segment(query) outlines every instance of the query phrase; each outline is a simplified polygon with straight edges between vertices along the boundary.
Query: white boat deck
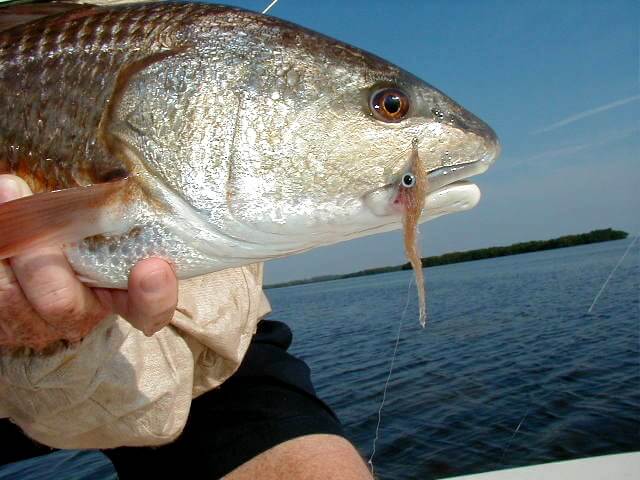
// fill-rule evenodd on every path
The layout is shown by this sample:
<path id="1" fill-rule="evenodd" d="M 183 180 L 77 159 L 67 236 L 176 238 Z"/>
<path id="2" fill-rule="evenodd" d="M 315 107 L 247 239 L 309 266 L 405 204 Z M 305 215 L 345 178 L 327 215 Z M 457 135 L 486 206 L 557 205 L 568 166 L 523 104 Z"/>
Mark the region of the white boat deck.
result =
<path id="1" fill-rule="evenodd" d="M 630 453 L 610 455 L 567 461 L 557 462 L 531 466 L 449 478 L 446 480 L 575 480 L 640 480 L 640 451 Z"/>

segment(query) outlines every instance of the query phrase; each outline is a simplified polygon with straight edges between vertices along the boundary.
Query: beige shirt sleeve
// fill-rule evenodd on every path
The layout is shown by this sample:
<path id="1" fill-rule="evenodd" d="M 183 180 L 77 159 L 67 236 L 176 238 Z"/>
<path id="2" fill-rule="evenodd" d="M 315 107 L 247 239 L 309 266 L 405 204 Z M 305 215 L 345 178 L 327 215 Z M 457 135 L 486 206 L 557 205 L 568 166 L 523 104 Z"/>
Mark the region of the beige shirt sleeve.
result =
<path id="1" fill-rule="evenodd" d="M 105 320 L 82 342 L 44 355 L 27 352 L 0 353 L 0 417 L 8 417 L 34 440 L 56 448 L 111 448 L 121 446 L 160 445 L 174 440 L 184 428 L 193 398 L 218 386 L 236 371 L 245 354 L 259 320 L 271 310 L 262 288 L 262 263 L 228 270 L 180 282 L 179 306 L 170 326 L 149 338 L 116 315 Z"/>

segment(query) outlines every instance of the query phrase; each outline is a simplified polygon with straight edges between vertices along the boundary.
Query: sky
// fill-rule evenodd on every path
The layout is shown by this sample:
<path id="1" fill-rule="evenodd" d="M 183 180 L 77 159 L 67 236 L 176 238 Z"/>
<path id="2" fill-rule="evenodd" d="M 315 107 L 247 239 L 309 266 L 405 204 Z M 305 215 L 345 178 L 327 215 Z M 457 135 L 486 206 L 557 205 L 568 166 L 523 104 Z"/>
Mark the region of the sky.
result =
<path id="1" fill-rule="evenodd" d="M 530 1 L 466 0 L 451 1 L 367 0 L 304 2 L 297 0 L 280 0 L 268 14 L 294 22 L 379 55 L 440 89 L 492 126 L 500 138 L 503 148 L 501 157 L 488 172 L 471 180 L 483 191 L 481 203 L 471 211 L 445 216 L 421 225 L 421 243 L 423 256 L 585 232 L 598 228 L 611 227 L 640 234 L 640 95 L 639 34 L 640 2 L 635 0 L 602 2 L 597 0 Z M 342 273 L 405 262 L 401 234 L 397 231 L 350 241 L 267 263 L 265 277 L 266 284 L 327 274 Z M 224 3 L 262 12 L 268 0 L 225 1 Z"/>

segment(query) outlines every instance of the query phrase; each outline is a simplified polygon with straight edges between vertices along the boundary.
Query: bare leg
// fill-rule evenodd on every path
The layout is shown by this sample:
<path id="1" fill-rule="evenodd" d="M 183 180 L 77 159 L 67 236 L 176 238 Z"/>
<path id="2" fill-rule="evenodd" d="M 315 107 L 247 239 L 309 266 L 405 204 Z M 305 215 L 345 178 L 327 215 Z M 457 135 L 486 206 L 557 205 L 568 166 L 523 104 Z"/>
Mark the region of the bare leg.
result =
<path id="1" fill-rule="evenodd" d="M 257 478 L 264 480 L 279 480 L 284 478 L 292 480 L 323 480 L 333 478 L 339 478 L 343 480 L 371 480 L 372 477 L 366 465 L 354 447 L 345 439 L 339 436 L 318 434 L 299 437 L 280 444 L 268 450 L 242 465 L 223 478 L 227 480 L 253 480 Z"/>

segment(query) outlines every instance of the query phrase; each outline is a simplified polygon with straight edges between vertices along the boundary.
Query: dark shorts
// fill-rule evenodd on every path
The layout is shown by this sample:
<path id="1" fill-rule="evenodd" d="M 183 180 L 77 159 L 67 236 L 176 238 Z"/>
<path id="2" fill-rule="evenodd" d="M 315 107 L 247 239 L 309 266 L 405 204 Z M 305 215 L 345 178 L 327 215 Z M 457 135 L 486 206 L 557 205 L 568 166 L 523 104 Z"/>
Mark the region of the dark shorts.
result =
<path id="1" fill-rule="evenodd" d="M 195 471 L 204 478 L 219 478 L 257 455 L 287 440 L 310 434 L 331 434 L 343 436 L 342 428 L 334 413 L 317 396 L 311 382 L 309 369 L 305 363 L 287 352 L 292 340 L 291 330 L 282 322 L 263 320 L 238 371 L 220 387 L 201 396 L 193 401 L 187 424 L 181 436 L 172 444 L 154 448 L 126 447 L 104 451 L 115 467 L 121 479 L 153 475 L 164 478 L 168 475 L 185 475 L 187 471 Z M 3 464 L 46 453 L 52 451 L 36 445 L 28 439 L 12 424 L 5 420 L 0 423 L 0 460 Z"/>

